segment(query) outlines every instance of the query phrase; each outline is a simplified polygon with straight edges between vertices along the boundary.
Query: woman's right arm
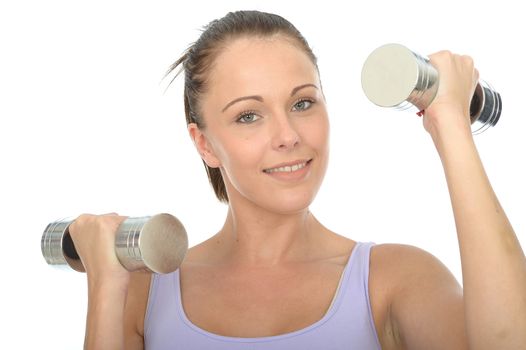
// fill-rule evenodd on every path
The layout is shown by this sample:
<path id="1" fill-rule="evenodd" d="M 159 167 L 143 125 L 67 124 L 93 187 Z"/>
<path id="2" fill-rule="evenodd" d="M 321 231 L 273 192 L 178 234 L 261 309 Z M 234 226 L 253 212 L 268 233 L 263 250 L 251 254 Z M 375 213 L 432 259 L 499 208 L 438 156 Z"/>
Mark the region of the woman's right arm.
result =
<path id="1" fill-rule="evenodd" d="M 144 348 L 143 338 L 136 326 L 136 321 L 140 314 L 137 309 L 138 301 L 146 288 L 137 288 L 138 285 L 144 285 L 145 276 L 137 277 L 122 267 L 115 253 L 115 235 L 119 226 L 127 217 L 121 216 L 114 213 L 103 215 L 82 214 L 68 227 L 77 251 L 86 270 L 88 281 L 88 307 L 84 348 L 89 350 L 140 349 Z M 146 301 L 144 299 L 141 303 L 145 305 Z"/>
<path id="2" fill-rule="evenodd" d="M 139 271 L 131 273 L 130 280 L 124 313 L 124 327 L 125 349 L 138 350 L 144 350 L 144 323 L 149 293 L 151 277 L 151 273 Z"/>

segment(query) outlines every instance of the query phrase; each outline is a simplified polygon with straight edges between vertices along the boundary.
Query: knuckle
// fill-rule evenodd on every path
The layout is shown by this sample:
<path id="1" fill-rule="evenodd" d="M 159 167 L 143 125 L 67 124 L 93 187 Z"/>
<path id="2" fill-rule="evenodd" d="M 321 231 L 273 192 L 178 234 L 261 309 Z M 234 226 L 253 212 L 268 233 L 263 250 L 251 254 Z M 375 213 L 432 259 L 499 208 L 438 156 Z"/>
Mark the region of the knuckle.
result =
<path id="1" fill-rule="evenodd" d="M 108 220 L 108 218 L 104 216 L 97 216 L 95 219 L 94 223 L 97 230 L 102 231 L 106 230 L 110 224 L 110 220 Z"/>
<path id="2" fill-rule="evenodd" d="M 84 231 L 87 230 L 93 233 L 107 230 L 112 227 L 113 227 L 113 223 L 117 217 L 112 215 L 97 215 L 84 213 L 79 215 L 76 219 L 72 221 L 69 227 L 70 234 L 74 235 L 78 235 L 80 231 Z"/>
<path id="3" fill-rule="evenodd" d="M 71 235 L 73 236 L 77 234 L 81 227 L 85 225 L 86 222 L 89 218 L 89 214 L 81 214 L 73 220 L 70 224 L 68 229 Z"/>
<path id="4" fill-rule="evenodd" d="M 454 58 L 454 56 L 452 52 L 448 50 L 440 50 L 429 56 L 430 60 L 434 63 L 441 64 L 447 64 L 448 61 L 452 61 Z"/>
<path id="5" fill-rule="evenodd" d="M 451 51 L 449 50 L 442 50 L 437 53 L 439 56 L 446 57 L 451 57 L 453 55 Z"/>
<path id="6" fill-rule="evenodd" d="M 128 217 L 120 216 L 116 213 L 105 214 L 101 215 L 97 215 L 84 213 L 80 215 L 70 223 L 69 228 L 70 233 L 75 234 L 80 231 L 87 230 L 95 232 L 99 232 L 111 230 L 115 230 L 122 221 Z"/>
<path id="7" fill-rule="evenodd" d="M 86 223 L 84 222 L 89 222 L 94 216 L 93 214 L 83 213 L 84 214 L 80 214 L 75 221 L 77 222 Z"/>
<path id="8" fill-rule="evenodd" d="M 97 217 L 97 226 L 100 231 L 116 231 L 123 218 L 123 217 L 115 215 L 102 215 Z"/>
<path id="9" fill-rule="evenodd" d="M 462 55 L 461 57 L 462 61 L 471 66 L 475 65 L 474 64 L 474 61 L 472 57 L 468 55 Z"/>

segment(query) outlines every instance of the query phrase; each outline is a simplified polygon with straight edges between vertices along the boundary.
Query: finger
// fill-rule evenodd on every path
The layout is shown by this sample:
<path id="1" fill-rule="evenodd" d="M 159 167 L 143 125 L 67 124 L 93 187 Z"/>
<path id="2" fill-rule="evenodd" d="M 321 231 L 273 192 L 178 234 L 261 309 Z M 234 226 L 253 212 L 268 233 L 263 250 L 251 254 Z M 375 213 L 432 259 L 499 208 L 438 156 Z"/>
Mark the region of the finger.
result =
<path id="1" fill-rule="evenodd" d="M 472 66 L 474 65 L 474 61 L 472 57 L 468 55 L 463 55 L 461 56 L 462 60 L 463 60 L 468 64 Z"/>

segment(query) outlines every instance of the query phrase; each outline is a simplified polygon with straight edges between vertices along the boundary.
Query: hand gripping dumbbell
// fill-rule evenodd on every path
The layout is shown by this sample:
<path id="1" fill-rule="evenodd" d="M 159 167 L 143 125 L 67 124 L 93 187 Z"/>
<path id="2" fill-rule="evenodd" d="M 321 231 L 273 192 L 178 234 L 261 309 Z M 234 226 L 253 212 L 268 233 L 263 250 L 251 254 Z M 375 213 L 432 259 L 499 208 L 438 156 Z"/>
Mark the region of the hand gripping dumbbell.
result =
<path id="1" fill-rule="evenodd" d="M 137 217 L 128 217 L 120 225 L 117 231 L 115 241 L 115 253 L 123 267 L 130 271 L 142 270 L 157 273 L 169 273 L 175 271 L 181 264 L 186 254 L 188 247 L 188 240 L 185 228 L 177 218 L 169 214 L 164 213 L 153 216 Z M 42 236 L 41 243 L 42 254 L 48 264 L 63 267 L 71 268 L 76 271 L 85 272 L 85 269 L 78 255 L 68 230 L 69 226 L 74 219 L 66 218 L 48 224 Z"/>
<path id="2" fill-rule="evenodd" d="M 361 79 L 363 91 L 369 100 L 380 107 L 388 107 L 400 110 L 417 109 L 419 115 L 432 103 L 438 90 L 439 82 L 439 72 L 430 62 L 428 58 L 422 56 L 399 44 L 394 43 L 381 46 L 374 50 L 367 58 L 362 69 Z M 472 134 L 480 134 L 491 126 L 495 126 L 501 116 L 502 102 L 500 95 L 486 81 L 480 80 L 477 85 L 473 96 L 471 100 L 470 109 L 471 128 Z"/>

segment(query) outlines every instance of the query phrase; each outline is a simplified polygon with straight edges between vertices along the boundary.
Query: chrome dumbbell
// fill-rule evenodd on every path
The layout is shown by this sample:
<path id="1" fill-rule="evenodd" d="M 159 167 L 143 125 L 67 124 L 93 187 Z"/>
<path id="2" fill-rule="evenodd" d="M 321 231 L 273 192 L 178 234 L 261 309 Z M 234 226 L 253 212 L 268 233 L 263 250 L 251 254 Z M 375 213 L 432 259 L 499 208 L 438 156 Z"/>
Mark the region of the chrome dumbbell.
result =
<path id="1" fill-rule="evenodd" d="M 163 213 L 154 216 L 136 217 L 128 217 L 120 225 L 116 234 L 115 245 L 115 252 L 121 264 L 129 271 L 141 270 L 158 273 L 169 273 L 175 271 L 181 264 L 188 249 L 188 240 L 185 228 L 177 218 L 169 214 Z M 41 241 L 42 254 L 48 264 L 60 267 L 67 267 L 80 272 L 86 272 L 77 253 L 70 235 L 68 229 L 74 218 L 66 218 L 49 223 L 44 231 Z"/>
<path id="2" fill-rule="evenodd" d="M 382 107 L 388 107 L 400 110 L 415 109 L 421 111 L 425 110 L 433 101 L 438 90 L 439 82 L 439 73 L 427 58 L 415 53 L 403 45 L 393 43 L 381 46 L 374 50 L 367 58 L 362 68 L 361 81 L 363 90 L 368 99 L 375 104 Z M 470 105 L 471 130 L 473 134 L 480 134 L 491 126 L 495 126 L 501 116 L 502 102 L 500 95 L 486 81 L 480 80 L 477 86 Z"/>

